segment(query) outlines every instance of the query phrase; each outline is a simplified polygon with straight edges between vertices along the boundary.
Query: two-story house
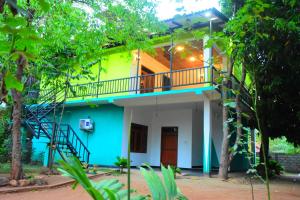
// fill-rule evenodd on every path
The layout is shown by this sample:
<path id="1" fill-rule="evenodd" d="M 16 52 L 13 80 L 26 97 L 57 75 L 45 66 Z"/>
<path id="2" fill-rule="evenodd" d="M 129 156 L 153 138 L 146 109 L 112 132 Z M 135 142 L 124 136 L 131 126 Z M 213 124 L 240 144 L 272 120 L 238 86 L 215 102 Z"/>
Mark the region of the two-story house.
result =
<path id="1" fill-rule="evenodd" d="M 222 13 L 213 8 L 201 11 L 179 18 L 175 18 L 164 21 L 171 31 L 181 28 L 186 21 L 192 22 L 196 21 L 184 37 L 174 39 L 169 35 L 165 35 L 163 40 L 155 44 L 153 52 L 145 52 L 138 50 L 130 52 L 114 51 L 102 59 L 101 63 L 94 66 L 92 70 L 97 77 L 97 81 L 83 80 L 73 81 L 68 89 L 59 93 L 55 94 L 55 103 L 52 99 L 55 91 L 49 91 L 43 94 L 39 105 L 28 106 L 27 125 L 36 137 L 33 139 L 34 157 L 44 152 L 44 163 L 46 164 L 48 160 L 49 143 L 53 135 L 56 142 L 53 147 L 57 150 L 57 158 L 61 153 L 74 154 L 83 162 L 105 166 L 113 166 L 117 156 L 126 157 L 128 149 L 130 149 L 132 166 L 138 166 L 145 162 L 152 166 L 171 165 L 189 169 L 194 168 L 201 170 L 205 173 L 209 173 L 214 168 L 218 168 L 220 159 L 223 130 L 221 92 L 216 86 L 216 78 L 220 76 L 220 71 L 226 71 L 229 61 L 216 46 L 205 48 L 212 30 L 221 30 L 227 19 Z M 55 124 L 49 116 L 55 107 L 61 108 L 64 103 L 64 108 L 61 124 L 58 116 Z M 241 170 L 247 167 L 245 159 L 240 156 L 232 165 L 232 169 Z M 201 39 L 193 37 L 193 31 L 200 30 L 206 33 Z M 127 147 L 130 130 L 130 148 Z"/>

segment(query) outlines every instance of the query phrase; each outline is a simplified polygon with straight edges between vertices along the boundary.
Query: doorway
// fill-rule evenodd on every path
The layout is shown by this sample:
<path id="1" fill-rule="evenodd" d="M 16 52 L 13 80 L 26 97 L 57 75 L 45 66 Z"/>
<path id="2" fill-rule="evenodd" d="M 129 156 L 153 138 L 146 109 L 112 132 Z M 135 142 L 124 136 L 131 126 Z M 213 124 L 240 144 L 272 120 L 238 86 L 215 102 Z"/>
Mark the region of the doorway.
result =
<path id="1" fill-rule="evenodd" d="M 143 66 L 142 65 L 141 72 L 141 76 L 140 89 L 140 93 L 147 93 L 152 92 L 154 91 L 155 83 L 155 76 L 154 72 Z"/>
<path id="2" fill-rule="evenodd" d="M 161 142 L 161 163 L 165 166 L 171 165 L 173 166 L 177 166 L 177 162 L 178 146 L 178 127 L 162 127 Z"/>

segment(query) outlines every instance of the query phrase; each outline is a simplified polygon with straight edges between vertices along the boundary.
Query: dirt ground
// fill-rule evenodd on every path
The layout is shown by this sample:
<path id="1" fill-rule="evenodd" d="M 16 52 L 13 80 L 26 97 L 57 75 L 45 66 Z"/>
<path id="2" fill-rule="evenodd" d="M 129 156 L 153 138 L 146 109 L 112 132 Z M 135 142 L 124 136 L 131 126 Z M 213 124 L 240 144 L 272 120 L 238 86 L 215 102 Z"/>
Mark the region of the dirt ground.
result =
<path id="1" fill-rule="evenodd" d="M 230 200 L 251 200 L 251 187 L 246 180 L 235 175 L 235 177 L 226 182 L 220 180 L 216 178 L 211 178 L 200 176 L 181 176 L 177 179 L 177 183 L 183 194 L 187 196 L 191 200 L 209 200 L 213 199 Z M 0 195 L 0 200 L 87 200 L 91 199 L 85 191 L 80 187 L 73 191 L 70 186 L 69 186 L 59 188 L 41 191 L 34 191 L 11 194 L 4 194 Z M 276 180 L 271 183 L 271 194 L 272 200 L 293 200 L 300 199 L 300 185 L 299 181 L 286 180 L 288 181 L 280 180 Z M 146 183 L 140 175 L 138 171 L 134 170 L 132 174 L 132 187 L 142 194 L 149 194 L 149 192 Z M 266 199 L 266 191 L 264 185 L 256 183 L 254 186 L 255 199 L 260 200 Z M 121 182 L 126 183 L 126 175 L 115 176 L 109 175 L 111 176 L 106 176 L 96 179 L 98 180 L 110 178 L 118 178 Z"/>

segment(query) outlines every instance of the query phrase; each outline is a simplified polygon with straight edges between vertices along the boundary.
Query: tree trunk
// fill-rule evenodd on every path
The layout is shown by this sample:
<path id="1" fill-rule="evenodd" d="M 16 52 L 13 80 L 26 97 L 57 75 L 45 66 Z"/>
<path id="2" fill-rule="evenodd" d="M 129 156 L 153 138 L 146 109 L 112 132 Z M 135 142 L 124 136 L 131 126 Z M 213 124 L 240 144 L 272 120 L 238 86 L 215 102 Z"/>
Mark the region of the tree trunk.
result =
<path id="1" fill-rule="evenodd" d="M 225 103 L 228 98 L 228 91 L 231 87 L 231 78 L 233 67 L 233 62 L 229 67 L 227 76 L 225 79 L 222 84 L 222 90 L 223 110 L 223 135 L 222 144 L 220 161 L 219 172 L 219 176 L 220 178 L 226 180 L 228 177 L 229 159 L 229 139 L 228 137 L 230 132 L 230 128 L 228 122 L 228 115 L 229 109 L 226 105 L 225 107 Z"/>
<path id="2" fill-rule="evenodd" d="M 241 80 L 239 86 L 239 91 L 236 96 L 235 100 L 236 104 L 236 123 L 237 121 L 236 134 L 235 145 L 238 145 L 238 147 L 240 146 L 240 142 L 243 134 L 242 114 L 241 99 L 242 95 L 242 91 L 244 86 L 246 75 L 246 70 L 244 65 L 242 65 L 242 75 Z M 234 152 L 231 152 L 229 156 L 229 164 L 228 164 L 229 166 L 234 156 Z"/>
<path id="3" fill-rule="evenodd" d="M 264 134 L 261 135 L 261 141 L 260 152 L 259 156 L 260 154 L 260 163 L 265 163 L 266 163 L 267 167 L 268 166 L 269 156 L 269 139 L 268 135 Z M 263 149 L 262 145 L 264 145 L 265 154 L 266 160 L 266 162 L 265 162 L 264 157 L 263 150 L 261 149 Z"/>
<path id="4" fill-rule="evenodd" d="M 228 107 L 223 105 L 223 110 L 222 108 L 223 114 L 223 137 L 221 151 L 220 163 L 219 170 L 219 177 L 222 179 L 226 180 L 228 177 L 228 169 L 229 163 L 228 165 L 229 158 L 228 160 L 229 152 L 228 153 L 229 145 L 229 141 L 228 137 L 230 130 L 229 130 L 230 128 L 228 122 L 227 123 L 228 117 Z M 228 98 L 227 92 L 227 89 L 225 88 L 226 89 L 222 89 L 223 101 L 224 104 L 225 100 L 226 99 Z M 223 88 L 225 84 L 226 86 L 226 83 L 223 83 Z"/>
<path id="5" fill-rule="evenodd" d="M 18 180 L 23 178 L 23 172 L 21 158 L 22 150 L 21 141 L 21 130 L 22 106 L 22 94 L 21 92 L 16 90 L 17 89 L 12 89 L 11 91 L 13 99 L 13 112 L 12 117 L 13 121 L 12 130 L 12 152 L 11 173 L 11 179 Z M 17 61 L 17 69 L 16 76 L 17 80 L 21 82 L 22 77 L 23 75 L 23 71 L 26 64 L 26 59 L 24 56 L 20 56 L 18 60 Z"/>

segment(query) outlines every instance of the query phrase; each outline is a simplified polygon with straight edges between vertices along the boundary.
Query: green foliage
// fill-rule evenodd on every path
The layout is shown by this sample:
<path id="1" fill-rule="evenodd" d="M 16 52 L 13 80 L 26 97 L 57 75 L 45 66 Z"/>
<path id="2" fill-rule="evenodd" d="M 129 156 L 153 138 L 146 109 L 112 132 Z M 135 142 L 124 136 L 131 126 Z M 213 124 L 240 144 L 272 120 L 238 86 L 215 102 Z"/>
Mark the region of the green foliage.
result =
<path id="1" fill-rule="evenodd" d="M 24 164 L 23 167 L 24 173 L 33 174 L 40 174 L 40 171 L 41 173 L 43 169 L 41 165 L 34 165 L 28 164 Z M 11 171 L 11 163 L 0 163 L 0 174 L 9 174 Z"/>
<path id="2" fill-rule="evenodd" d="M 79 183 L 85 190 L 94 200 L 126 200 L 127 198 L 127 190 L 123 190 L 124 184 L 120 183 L 119 181 L 115 179 L 107 180 L 102 180 L 99 182 L 95 182 L 89 179 L 81 165 L 81 164 L 77 158 L 73 157 L 74 158 L 65 158 L 68 160 L 64 161 L 60 161 L 60 166 L 58 169 L 62 174 L 62 175 L 70 178 L 75 180 L 76 182 L 74 183 L 72 188 L 75 189 Z M 136 196 L 131 199 L 135 199 L 137 200 L 142 199 L 146 199 L 142 196 Z M 135 191 L 130 191 L 133 192 Z"/>
<path id="3" fill-rule="evenodd" d="M 277 175 L 281 175 L 284 170 L 284 169 L 280 163 L 275 160 L 269 159 L 267 166 L 268 170 L 268 177 L 273 177 Z M 265 178 L 265 174 L 264 165 L 265 164 L 261 163 L 256 166 L 257 173 L 262 177 Z"/>
<path id="4" fill-rule="evenodd" d="M 175 166 L 170 166 L 171 170 L 172 169 L 174 176 L 175 180 L 176 178 L 176 174 L 181 174 L 181 169 Z"/>
<path id="5" fill-rule="evenodd" d="M 18 81 L 11 73 L 7 73 L 5 76 L 4 81 L 5 81 L 6 89 L 9 90 L 13 88 L 17 89 L 18 91 L 22 91 L 23 89 L 23 84 Z"/>
<path id="6" fill-rule="evenodd" d="M 9 137 L 8 130 L 10 122 L 10 117 L 9 113 L 10 113 L 9 109 L 11 108 L 7 107 L 2 107 L 0 104 L 0 163 L 3 163 L 7 162 L 10 157 L 10 146 L 8 145 L 9 141 Z"/>
<path id="7" fill-rule="evenodd" d="M 295 154 L 300 154 L 300 147 L 298 146 L 295 147 L 293 144 L 289 143 L 285 137 L 281 137 L 283 138 L 277 138 L 270 140 L 270 152 L 278 153 Z"/>
<path id="8" fill-rule="evenodd" d="M 183 199 L 181 200 L 187 199 L 180 191 L 176 184 L 173 171 L 171 167 L 166 168 L 162 165 L 161 170 L 163 176 L 162 180 L 159 176 L 150 166 L 147 166 L 148 170 L 142 167 L 141 166 L 140 170 L 146 181 L 149 189 L 151 193 L 151 198 L 154 200 L 170 200 Z"/>
<path id="9" fill-rule="evenodd" d="M 117 159 L 116 157 L 117 161 L 113 164 L 115 164 L 115 166 L 119 167 L 120 174 L 121 173 L 123 173 L 123 169 L 126 168 L 127 168 L 128 164 L 128 159 L 123 157 L 117 156 Z"/>
<path id="10" fill-rule="evenodd" d="M 286 136 L 287 140 L 295 144 L 300 143 L 299 130 L 300 120 L 299 116 L 300 110 L 299 97 L 296 93 L 300 90 L 290 86 L 300 84 L 298 76 L 300 72 L 298 65 L 300 57 L 299 54 L 300 39 L 299 35 L 300 31 L 300 24 L 299 20 L 300 16 L 298 9 L 300 5 L 300 1 L 273 1 L 263 0 L 261 1 L 246 1 L 245 4 L 227 24 L 224 32 L 224 36 L 229 38 L 227 45 L 231 48 L 230 55 L 233 58 L 236 69 L 242 62 L 245 66 L 253 87 L 253 99 L 255 99 L 255 108 L 258 118 L 262 122 L 260 127 L 262 134 L 268 133 L 268 136 L 272 138 Z M 285 113 L 284 119 L 281 113 Z"/>
<path id="11" fill-rule="evenodd" d="M 112 0 L 80 1 L 30 0 L 32 1 L 19 0 L 15 6 L 17 7 L 19 12 L 17 14 L 6 5 L 4 6 L 0 16 L 0 59 L 1 71 L 4 75 L 7 89 L 15 88 L 21 91 L 28 77 L 33 77 L 36 79 L 34 87 L 37 89 L 47 87 L 57 87 L 57 85 L 64 85 L 66 80 L 79 79 L 83 79 L 94 80 L 95 78 L 90 72 L 92 66 L 101 60 L 106 52 L 108 46 L 123 45 L 122 50 L 130 51 L 137 48 L 146 49 L 150 48 L 149 33 L 165 31 L 165 27 L 160 23 L 156 17 L 155 2 L 148 0 L 125 0 L 121 2 L 117 2 Z M 21 82 L 17 80 L 15 76 L 17 65 L 16 60 L 21 56 L 26 59 L 25 65 L 26 69 Z"/>

